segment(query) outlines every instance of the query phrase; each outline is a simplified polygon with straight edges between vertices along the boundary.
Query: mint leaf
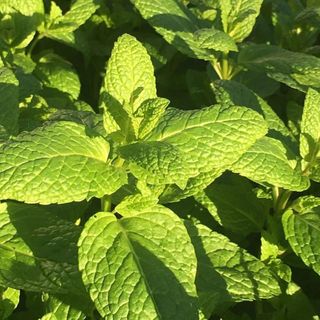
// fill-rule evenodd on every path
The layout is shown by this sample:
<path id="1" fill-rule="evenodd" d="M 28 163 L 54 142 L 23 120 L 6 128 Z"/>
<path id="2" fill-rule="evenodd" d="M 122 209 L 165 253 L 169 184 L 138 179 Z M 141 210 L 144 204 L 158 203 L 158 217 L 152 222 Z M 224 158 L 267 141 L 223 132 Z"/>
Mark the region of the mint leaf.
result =
<path id="1" fill-rule="evenodd" d="M 152 194 L 134 194 L 136 195 L 131 195 L 124 198 L 116 207 L 114 211 L 126 217 L 129 216 L 133 216 L 138 213 L 142 212 L 144 210 L 148 211 L 150 207 L 154 207 L 157 204 L 158 200 L 156 196 Z"/>
<path id="2" fill-rule="evenodd" d="M 248 178 L 256 182 L 264 184 L 265 183 L 294 191 L 303 191 L 309 187 L 309 179 L 303 175 L 298 163 L 292 155 L 287 156 L 288 151 L 280 141 L 269 137 L 263 137 L 257 141 L 248 151 L 241 156 L 239 160 L 232 165 L 232 171 Z"/>
<path id="3" fill-rule="evenodd" d="M 104 112 L 104 119 L 106 130 L 110 132 L 110 125 L 113 132 L 121 128 L 123 133 L 126 136 L 130 135 L 130 131 L 138 130 L 139 122 L 136 127 L 132 116 L 143 102 L 148 99 L 156 98 L 156 86 L 153 68 L 151 60 L 146 50 L 141 43 L 132 36 L 126 34 L 118 38 L 115 44 L 110 58 L 107 64 L 107 69 L 101 93 L 101 101 Z"/>
<path id="4" fill-rule="evenodd" d="M 63 295 L 57 296 L 46 294 L 44 296 L 45 308 L 47 313 L 52 313 L 57 319 L 84 320 L 86 319 L 86 314 L 82 310 L 88 303 L 87 301 L 83 301 L 82 297 L 78 297 Z"/>
<path id="5" fill-rule="evenodd" d="M 147 141 L 145 142 L 139 142 L 122 147 L 119 151 L 122 158 L 128 161 L 130 170 L 137 178 L 142 180 L 149 184 L 170 184 L 175 183 L 183 188 L 184 188 L 189 177 L 190 176 L 194 175 L 194 172 L 183 171 L 184 164 L 184 160 L 183 156 L 176 147 L 168 143 L 155 141 Z"/>
<path id="6" fill-rule="evenodd" d="M 138 118 L 142 118 L 141 122 L 140 122 L 138 134 L 138 138 L 142 139 L 156 127 L 156 126 L 163 115 L 169 103 L 168 99 L 160 98 L 156 98 L 150 99 L 144 101 L 139 107 L 134 115 Z"/>
<path id="7" fill-rule="evenodd" d="M 183 167 L 186 172 L 193 172 L 193 176 L 215 169 L 225 169 L 235 161 L 258 139 L 266 133 L 266 124 L 260 115 L 246 108 L 238 107 L 234 107 L 224 108 L 217 105 L 210 107 L 204 108 L 200 110 L 184 111 L 172 108 L 168 110 L 157 126 L 146 139 L 150 141 L 159 141 L 173 145 L 176 148 L 183 154 L 184 160 Z"/>
<path id="8" fill-rule="evenodd" d="M 47 314 L 43 316 L 42 316 L 40 320 L 58 320 L 56 316 L 55 317 L 54 313 L 49 313 Z"/>
<path id="9" fill-rule="evenodd" d="M 19 83 L 14 74 L 11 70 L 3 66 L 0 70 L 0 127 L 4 128 L 8 134 L 13 134 L 17 133 L 18 126 L 17 128 L 19 113 Z"/>
<path id="10" fill-rule="evenodd" d="M 110 95 L 130 113 L 134 113 L 144 100 L 155 98 L 156 96 L 156 88 L 153 68 L 151 60 L 146 50 L 141 43 L 132 36 L 125 34 L 118 38 L 117 42 L 115 44 L 110 58 L 107 64 L 107 71 L 105 76 L 103 89 Z"/>
<path id="11" fill-rule="evenodd" d="M 73 32 L 86 22 L 92 15 L 98 7 L 98 0 L 74 0 L 69 10 L 63 16 L 58 6 L 51 0 L 51 6 L 49 20 L 44 30 L 42 30 L 45 36 L 57 40 L 68 43 L 74 43 L 75 41 Z"/>
<path id="12" fill-rule="evenodd" d="M 79 98 L 80 90 L 80 81 L 78 76 L 74 68 L 70 63 L 59 56 L 54 54 L 46 54 L 40 58 L 36 66 L 34 73 L 43 84 L 48 87 L 53 88 L 58 90 L 69 94 L 75 99 Z"/>
<path id="13" fill-rule="evenodd" d="M 244 106 L 254 110 L 261 114 L 264 118 L 268 124 L 268 128 L 279 132 L 285 136 L 289 136 L 290 132 L 289 131 L 283 122 L 279 117 L 268 104 L 268 103 L 252 91 L 242 84 L 235 81 L 229 80 L 218 80 L 213 83 L 213 87 L 216 97 L 218 103 L 228 105 L 233 105 Z"/>
<path id="14" fill-rule="evenodd" d="M 320 198 L 310 195 L 306 196 L 299 197 L 299 198 L 294 200 L 290 207 L 294 209 L 294 211 L 298 212 L 299 213 L 304 213 L 317 212 L 317 211 L 320 206 Z"/>
<path id="15" fill-rule="evenodd" d="M 74 123 L 61 121 L 35 130 L 29 133 L 23 133 L 14 140 L 7 143 L 0 148 L 0 199 L 13 199 L 30 203 L 39 203 L 43 204 L 72 202 L 110 194 L 117 190 L 120 186 L 126 182 L 126 175 L 124 169 L 113 167 L 108 161 L 109 145 L 102 137 L 90 135 L 90 130 L 87 135 L 85 126 Z"/>
<path id="16" fill-rule="evenodd" d="M 281 291 L 278 283 L 276 279 L 267 267 L 262 262 L 239 247 L 224 236 L 213 231 L 201 224 L 195 225 L 188 223 L 186 225 L 194 246 L 198 261 L 196 284 L 201 309 L 208 318 L 214 310 L 232 302 L 247 301 L 259 299 L 265 299 L 280 295 Z"/>
<path id="17" fill-rule="evenodd" d="M 187 185 L 182 189 L 176 185 L 168 185 L 163 192 L 160 197 L 160 202 L 163 203 L 172 202 L 176 202 L 180 200 L 197 194 L 205 189 L 211 183 L 223 173 L 224 169 L 220 168 L 221 169 L 214 169 L 210 171 L 201 173 L 195 177 L 191 178 L 187 181 Z"/>
<path id="18" fill-rule="evenodd" d="M 317 91 L 312 89 L 308 89 L 304 105 L 301 123 L 300 142 L 300 153 L 304 160 L 304 170 L 310 177 L 312 179 L 319 182 L 319 168 L 318 159 L 320 144 L 320 93 Z"/>
<path id="19" fill-rule="evenodd" d="M 318 79 L 320 74 L 320 59 L 311 55 L 302 53 L 289 51 L 276 46 L 258 44 L 260 45 L 250 45 L 242 49 L 238 57 L 239 63 L 252 70 L 264 72 L 270 77 L 295 89 L 302 91 L 306 91 L 308 87 L 316 88 L 320 87 Z"/>
<path id="20" fill-rule="evenodd" d="M 44 20 L 44 5 L 42 0 L 2 0 L 0 6 L 0 31 L 1 39 L 0 43 L 4 41 L 5 47 L 25 48 L 32 40 L 37 29 Z"/>
<path id="21" fill-rule="evenodd" d="M 119 220 L 107 213 L 100 213 L 92 217 L 86 224 L 79 241 L 79 264 L 84 282 L 99 312 L 104 319 L 113 319 L 122 317 L 151 319 L 155 318 L 168 319 L 198 319 L 198 314 L 194 283 L 196 268 L 196 262 L 194 252 L 183 222 L 168 209 L 159 205 L 150 208 L 131 217 L 126 217 Z"/>
<path id="22" fill-rule="evenodd" d="M 249 36 L 255 24 L 256 19 L 259 14 L 261 5 L 264 0 L 218 0 L 221 11 L 221 19 L 224 31 L 228 34 L 237 42 L 242 42 L 245 38 Z"/>
<path id="23" fill-rule="evenodd" d="M 174 46 L 183 53 L 191 57 L 208 60 L 213 60 L 215 57 L 215 52 L 201 47 L 194 36 L 194 34 L 200 27 L 197 19 L 184 5 L 180 0 L 169 0 L 165 1 L 157 0 L 131 0 L 131 1 L 139 11 L 143 17 L 145 19 L 154 27 L 157 32 L 163 36 L 165 40 Z"/>
<path id="24" fill-rule="evenodd" d="M 7 319 L 12 313 L 16 308 L 18 305 L 20 297 L 20 291 L 15 289 L 9 288 L 7 288 L 3 290 L 0 290 L 1 295 L 0 306 L 0 313 L 1 319 Z"/>
<path id="25" fill-rule="evenodd" d="M 252 190 L 253 188 L 251 184 L 241 177 L 232 175 L 233 176 L 223 176 L 205 189 L 195 195 L 195 199 L 205 207 L 215 219 L 220 224 L 227 229 L 240 234 L 246 235 L 252 232 L 257 232 L 261 231 L 265 221 L 268 207 L 259 199 L 256 196 Z"/>
<path id="26" fill-rule="evenodd" d="M 238 51 L 237 46 L 232 38 L 227 34 L 219 30 L 211 28 L 212 29 L 206 28 L 208 29 L 201 29 L 195 32 L 194 36 L 200 48 L 216 50 L 217 51 L 227 52 L 232 51 Z"/>
<path id="27" fill-rule="evenodd" d="M 318 212 L 314 213 L 296 213 L 290 209 L 285 212 L 282 217 L 282 222 L 286 238 L 294 252 L 301 258 L 306 265 L 310 267 L 316 272 L 320 275 L 320 250 L 319 252 L 320 244 L 320 218 Z"/>
<path id="28" fill-rule="evenodd" d="M 80 233 L 81 229 L 70 222 L 61 219 L 47 211 L 45 208 L 35 206 L 9 202 L 0 204 L 0 260 L 1 264 L 0 271 L 0 285 L 32 291 L 43 291 L 55 293 L 65 293 L 72 292 L 76 295 L 82 295 L 86 296 L 77 266 L 77 256 L 76 243 Z"/>

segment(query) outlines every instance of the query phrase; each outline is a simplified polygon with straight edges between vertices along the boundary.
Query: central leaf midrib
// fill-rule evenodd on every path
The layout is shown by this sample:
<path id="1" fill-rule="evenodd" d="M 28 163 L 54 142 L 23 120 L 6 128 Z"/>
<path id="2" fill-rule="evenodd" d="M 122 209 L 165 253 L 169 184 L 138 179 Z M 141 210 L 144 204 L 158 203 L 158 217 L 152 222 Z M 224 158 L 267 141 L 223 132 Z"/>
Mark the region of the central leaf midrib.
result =
<path id="1" fill-rule="evenodd" d="M 157 305 L 156 301 L 151 288 L 148 283 L 146 275 L 140 262 L 140 261 L 139 257 L 135 251 L 134 247 L 131 242 L 130 238 L 127 232 L 121 223 L 121 220 L 117 220 L 121 232 L 125 238 L 126 241 L 133 255 L 134 260 L 144 280 L 149 296 L 150 296 L 157 314 L 160 320 L 162 319 L 162 317 Z"/>
<path id="2" fill-rule="evenodd" d="M 247 119 L 237 118 L 239 119 L 235 119 L 215 120 L 211 120 L 188 126 L 180 130 L 177 130 L 168 134 L 155 139 L 156 142 L 157 141 L 163 141 L 169 138 L 171 138 L 184 132 L 192 129 L 204 127 L 208 125 L 223 124 L 230 122 L 245 121 L 249 119 Z M 236 131 L 240 131 L 239 128 L 231 128 L 234 129 Z M 252 121 L 255 119 L 250 119 L 248 120 Z M 170 127 L 170 125 L 167 125 L 167 127 Z M 149 137 L 152 139 L 152 135 Z M 154 141 L 154 140 L 150 140 L 153 141 Z"/>

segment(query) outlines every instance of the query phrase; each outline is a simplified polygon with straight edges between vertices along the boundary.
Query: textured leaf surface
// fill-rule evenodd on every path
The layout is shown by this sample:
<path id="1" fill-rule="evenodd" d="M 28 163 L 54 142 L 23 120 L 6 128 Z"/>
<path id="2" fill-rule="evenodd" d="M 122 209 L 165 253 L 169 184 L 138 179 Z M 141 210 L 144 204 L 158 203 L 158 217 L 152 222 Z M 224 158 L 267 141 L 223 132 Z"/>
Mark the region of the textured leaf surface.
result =
<path id="1" fill-rule="evenodd" d="M 107 163 L 109 144 L 101 137 L 87 135 L 85 127 L 76 123 L 60 121 L 49 126 L 39 128 L 29 133 L 21 134 L 14 140 L 2 146 L 0 150 L 0 199 L 13 199 L 30 203 L 39 203 L 43 204 L 72 202 L 97 197 L 112 193 L 126 182 L 126 175 L 123 169 L 116 168 Z"/>
<path id="2" fill-rule="evenodd" d="M 45 295 L 45 308 L 47 313 L 52 313 L 57 319 L 78 320 L 83 320 L 87 317 L 79 307 L 81 303 L 85 305 L 87 303 L 82 301 L 79 297 L 73 297 L 63 296 L 64 300 L 60 299 L 56 296 L 52 295 Z"/>
<path id="3" fill-rule="evenodd" d="M 145 142 L 139 142 L 122 147 L 120 151 L 121 156 L 129 162 L 129 168 L 132 174 L 133 174 L 138 178 L 150 184 L 168 184 L 175 183 L 184 187 L 189 177 L 193 175 L 193 173 L 183 171 L 184 165 L 183 167 L 184 160 L 178 149 L 172 145 L 165 142 L 151 141 L 147 141 Z"/>
<path id="4" fill-rule="evenodd" d="M 124 198 L 116 207 L 114 211 L 119 213 L 123 216 L 133 216 L 138 213 L 144 210 L 150 211 L 149 210 L 150 207 L 154 207 L 158 202 L 158 200 L 156 196 L 151 194 L 134 194 L 136 195 L 131 195 Z"/>
<path id="5" fill-rule="evenodd" d="M 196 260 L 190 239 L 181 220 L 168 209 L 161 206 L 154 206 L 145 211 L 134 216 L 118 220 L 108 213 L 100 213 L 91 218 L 87 223 L 79 241 L 79 260 L 84 282 L 100 314 L 106 319 L 174 319 L 198 319 L 198 314 L 194 283 L 196 268 Z"/>
<path id="6" fill-rule="evenodd" d="M 137 110 L 135 116 L 142 119 L 139 125 L 139 130 L 138 135 L 139 139 L 142 139 L 155 128 L 160 119 L 163 115 L 169 103 L 168 99 L 160 98 L 155 98 L 153 99 L 149 99 L 144 101 Z"/>
<path id="7" fill-rule="evenodd" d="M 152 62 L 146 50 L 141 43 L 132 36 L 126 34 L 120 37 L 119 37 L 113 48 L 111 56 L 107 64 L 107 70 L 104 81 L 103 89 L 111 96 L 112 100 L 106 102 L 106 107 L 108 108 L 107 102 L 115 104 L 117 103 L 123 106 L 129 114 L 133 114 L 144 100 L 155 98 L 156 96 L 156 86 Z"/>
<path id="8" fill-rule="evenodd" d="M 8 68 L 2 67 L 0 70 L 0 127 L 2 126 L 8 133 L 13 134 L 17 131 L 17 125 L 19 114 L 18 100 L 19 96 L 19 83 L 12 71 Z"/>
<path id="9" fill-rule="evenodd" d="M 0 27 L 1 40 L 11 47 L 25 48 L 31 41 L 38 26 L 40 25 L 44 18 L 44 5 L 42 0 L 2 0 L 0 4 L 0 14 L 5 16 L 6 23 Z"/>
<path id="10" fill-rule="evenodd" d="M 269 128 L 279 132 L 286 136 L 290 135 L 290 133 L 283 122 L 268 104 L 268 103 L 259 97 L 259 96 L 242 84 L 238 82 L 230 80 L 216 80 L 213 84 L 217 102 L 221 104 L 232 105 L 244 106 L 252 109 L 263 115 L 267 123 Z"/>
<path id="11" fill-rule="evenodd" d="M 282 221 L 285 235 L 289 243 L 293 250 L 303 261 L 306 265 L 310 267 L 316 272 L 320 275 L 320 218 L 319 213 L 303 213 L 295 214 L 293 210 L 287 210 L 282 217 Z"/>
<path id="12" fill-rule="evenodd" d="M 221 11 L 221 18 L 224 30 L 227 33 L 237 42 L 242 42 L 251 32 L 255 24 L 256 18 L 259 14 L 261 5 L 264 0 L 219 0 L 220 7 Z"/>
<path id="13" fill-rule="evenodd" d="M 276 279 L 262 262 L 239 247 L 224 236 L 213 231 L 202 225 L 192 225 L 186 224 L 195 249 L 198 261 L 196 283 L 201 309 L 207 317 L 211 315 L 212 311 L 218 307 L 226 303 L 269 298 L 279 295 L 281 291 Z"/>
<path id="14" fill-rule="evenodd" d="M 211 183 L 223 173 L 224 169 L 216 169 L 206 172 L 201 173 L 195 177 L 189 179 L 185 188 L 181 189 L 176 185 L 168 185 L 162 194 L 161 193 L 160 199 L 161 203 L 174 202 L 181 200 L 199 193 L 205 189 Z"/>
<path id="15" fill-rule="evenodd" d="M 98 7 L 98 0 L 75 0 L 71 6 L 69 11 L 65 15 L 61 15 L 57 6 L 51 4 L 51 9 L 50 16 L 53 20 L 49 22 L 49 27 L 45 32 L 46 36 L 55 39 L 67 42 L 70 42 L 70 34 L 77 29 L 88 20 Z"/>
<path id="16" fill-rule="evenodd" d="M 232 38 L 227 34 L 219 30 L 215 29 L 211 28 L 213 29 L 201 29 L 197 31 L 196 31 L 194 35 L 198 44 L 201 48 L 209 49 L 213 49 L 213 50 L 225 52 L 232 51 L 238 51 L 237 46 Z"/>
<path id="17" fill-rule="evenodd" d="M 245 179 L 234 175 L 226 177 L 224 176 L 214 182 L 204 190 L 199 192 L 194 198 L 203 205 L 222 226 L 235 232 L 245 235 L 249 233 L 261 231 L 264 224 L 267 211 L 267 207 L 263 205 L 263 202 L 256 197 L 252 190 L 252 185 Z"/>
<path id="18" fill-rule="evenodd" d="M 302 175 L 301 169 L 299 169 L 297 162 L 293 159 L 289 159 L 287 156 L 287 151 L 280 141 L 268 137 L 264 137 L 260 139 L 245 153 L 241 157 L 232 167 L 232 171 L 240 174 L 258 183 L 265 183 L 294 191 L 301 191 L 307 189 L 309 186 L 309 181 L 307 177 Z"/>
<path id="19" fill-rule="evenodd" d="M 319 80 L 320 72 L 320 59 L 311 55 L 296 52 L 292 52 L 272 45 L 250 45 L 241 50 L 238 59 L 239 63 L 252 70 L 266 72 L 268 76 L 291 87 L 302 91 L 306 91 L 308 87 L 316 88 L 320 88 Z"/>
<path id="20" fill-rule="evenodd" d="M 183 111 L 176 109 L 170 108 L 154 130 L 147 138 L 150 141 L 161 141 L 172 145 L 182 153 L 185 159 L 183 165 L 185 172 L 193 172 L 195 176 L 202 172 L 206 172 L 215 169 L 219 169 L 226 168 L 240 157 L 255 141 L 266 133 L 266 123 L 259 114 L 246 108 L 235 107 L 224 108 L 218 105 L 199 110 Z"/>
<path id="21" fill-rule="evenodd" d="M 303 158 L 307 161 L 314 161 L 318 154 L 320 146 L 320 93 L 313 89 L 309 89 L 307 93 L 304 105 L 302 118 L 301 122 L 300 145 L 300 153 Z"/>
<path id="22" fill-rule="evenodd" d="M 37 64 L 35 71 L 36 76 L 40 79 L 43 84 L 47 86 L 69 94 L 75 99 L 77 99 L 80 93 L 80 81 L 78 76 L 75 70 L 71 64 L 67 61 L 56 55 L 51 54 L 47 54 L 41 58 Z"/>
<path id="23" fill-rule="evenodd" d="M 76 294 L 86 294 L 83 287 L 77 265 L 77 250 L 76 243 L 80 234 L 81 229 L 70 222 L 61 219 L 40 207 L 18 203 L 13 203 L 9 202 L 0 204 L 0 285 L 32 291 L 43 291 L 57 293 L 65 293 L 70 291 Z"/>
<path id="24" fill-rule="evenodd" d="M 214 59 L 214 52 L 200 47 L 197 40 L 194 38 L 194 34 L 199 28 L 197 19 L 184 5 L 181 1 L 175 0 L 168 0 L 164 1 L 160 0 L 131 0 L 131 1 L 139 11 L 144 18 L 163 36 L 165 40 L 177 48 L 178 50 L 187 55 L 196 58 L 210 60 Z"/>
<path id="25" fill-rule="evenodd" d="M 295 211 L 300 213 L 304 213 L 308 212 L 308 213 L 312 212 L 316 213 L 319 212 L 320 206 L 320 198 L 310 195 L 306 196 L 299 197 L 299 198 L 294 200 L 290 207 L 294 209 Z"/>

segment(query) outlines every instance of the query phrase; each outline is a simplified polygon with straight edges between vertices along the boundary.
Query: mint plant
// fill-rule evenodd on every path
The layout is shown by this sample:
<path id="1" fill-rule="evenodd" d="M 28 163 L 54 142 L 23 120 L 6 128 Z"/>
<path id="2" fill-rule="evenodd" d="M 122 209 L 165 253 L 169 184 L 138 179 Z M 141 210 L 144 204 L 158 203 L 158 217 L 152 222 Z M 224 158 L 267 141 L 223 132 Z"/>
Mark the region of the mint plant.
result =
<path id="1" fill-rule="evenodd" d="M 123 0 L 119 1 L 81 0 L 70 1 L 6 0 L 0 6 L 0 319 L 78 320 L 115 319 L 224 319 L 319 319 L 320 232 L 319 199 L 320 163 L 319 150 L 320 124 L 319 59 L 317 55 L 319 8 L 316 1 L 174 0 Z"/>

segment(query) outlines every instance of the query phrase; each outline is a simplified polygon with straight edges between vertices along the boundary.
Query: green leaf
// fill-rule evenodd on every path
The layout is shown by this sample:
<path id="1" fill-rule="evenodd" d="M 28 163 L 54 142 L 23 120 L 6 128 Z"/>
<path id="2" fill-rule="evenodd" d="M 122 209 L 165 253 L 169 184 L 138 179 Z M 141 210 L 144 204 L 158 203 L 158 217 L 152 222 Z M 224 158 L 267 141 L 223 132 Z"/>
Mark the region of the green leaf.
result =
<path id="1" fill-rule="evenodd" d="M 319 209 L 320 205 L 320 198 L 312 195 L 306 195 L 308 196 L 303 196 L 296 199 L 294 201 L 291 205 L 290 207 L 294 209 L 294 211 L 298 212 L 299 213 L 308 213 L 312 212 L 317 213 Z"/>
<path id="2" fill-rule="evenodd" d="M 182 221 L 168 209 L 159 205 L 150 208 L 131 217 L 126 217 L 119 220 L 107 213 L 100 213 L 92 217 L 86 224 L 79 241 L 79 263 L 84 282 L 96 307 L 104 319 L 126 318 L 133 319 L 198 319 L 198 311 L 194 283 L 196 268 L 196 260 L 191 242 Z"/>
<path id="3" fill-rule="evenodd" d="M 150 57 L 142 44 L 130 35 L 126 34 L 118 38 L 115 44 L 110 58 L 107 64 L 107 71 L 105 76 L 101 94 L 101 101 L 104 112 L 104 119 L 106 130 L 110 131 L 109 127 L 114 128 L 113 132 L 121 128 L 123 133 L 127 136 L 134 129 L 131 117 L 145 100 L 156 98 L 156 86 L 153 67 Z"/>
<path id="4" fill-rule="evenodd" d="M 107 92 L 130 113 L 132 114 L 136 111 L 143 101 L 149 99 L 156 98 L 156 87 L 153 66 L 149 55 L 143 45 L 132 36 L 127 34 L 126 34 L 119 37 L 113 48 L 111 56 L 107 64 L 107 70 L 104 81 L 103 89 Z"/>
<path id="5" fill-rule="evenodd" d="M 268 208 L 264 204 L 260 199 L 258 199 L 252 190 L 253 188 L 251 184 L 247 180 L 235 175 L 223 176 L 205 189 L 196 194 L 195 199 L 205 207 L 206 207 L 213 217 L 225 228 L 241 234 L 246 235 L 252 232 L 257 232 L 261 231 L 264 224 Z"/>
<path id="6" fill-rule="evenodd" d="M 3 66 L 0 70 L 0 127 L 2 127 L 10 134 L 15 134 L 17 131 L 17 126 L 19 114 L 19 87 L 18 89 L 19 83 L 14 74 L 11 70 Z"/>
<path id="7" fill-rule="evenodd" d="M 196 252 L 198 263 L 196 280 L 196 284 L 201 310 L 209 318 L 213 311 L 233 302 L 247 301 L 261 299 L 267 299 L 280 294 L 281 292 L 279 285 L 276 279 L 267 267 L 259 260 L 232 242 L 224 236 L 213 231 L 202 225 L 193 225 L 190 223 L 186 223 L 187 228 Z"/>
<path id="8" fill-rule="evenodd" d="M 38 128 L 31 132 L 21 134 L 14 140 L 3 145 L 0 150 L 0 199 L 13 199 L 30 203 L 48 204 L 53 203 L 64 203 L 89 199 L 93 197 L 101 197 L 106 194 L 110 194 L 117 190 L 122 184 L 126 183 L 126 174 L 123 169 L 114 167 L 108 162 L 109 145 L 102 137 L 90 135 L 90 131 L 83 126 L 75 123 L 61 121 L 47 126 Z"/>
<path id="9" fill-rule="evenodd" d="M 155 128 L 160 119 L 163 115 L 169 103 L 169 100 L 162 98 L 156 98 L 152 99 L 148 99 L 142 102 L 142 103 L 137 110 L 134 117 L 142 118 L 139 126 L 138 139 L 142 139 Z"/>
<path id="10" fill-rule="evenodd" d="M 17 307 L 20 299 L 20 291 L 15 289 L 9 288 L 4 289 L 6 290 L 0 290 L 1 294 L 0 307 L 0 315 L 1 319 L 7 319 Z"/>
<path id="11" fill-rule="evenodd" d="M 121 157 L 128 161 L 130 170 L 133 175 L 149 184 L 170 184 L 175 183 L 183 188 L 184 188 L 189 177 L 194 175 L 194 173 L 183 170 L 184 166 L 184 159 L 177 148 L 168 143 L 159 141 L 147 141 L 143 142 L 139 142 L 122 147 L 119 149 Z"/>
<path id="12" fill-rule="evenodd" d="M 237 45 L 235 43 L 233 39 L 227 34 L 219 30 L 211 28 L 212 29 L 206 28 L 208 29 L 201 29 L 195 32 L 194 36 L 200 48 L 216 50 L 217 51 L 227 52 L 232 51 L 238 51 Z"/>
<path id="13" fill-rule="evenodd" d="M 308 87 L 316 88 L 320 88 L 320 85 L 318 80 L 320 75 L 320 59 L 311 55 L 302 53 L 289 51 L 276 46 L 258 44 L 260 45 L 251 45 L 244 48 L 241 51 L 238 58 L 239 63 L 251 70 L 265 72 L 268 76 L 293 88 L 302 91 L 307 91 Z"/>
<path id="14" fill-rule="evenodd" d="M 300 153 L 303 158 L 306 162 L 305 164 L 306 168 L 314 165 L 314 163 L 319 153 L 320 143 L 320 93 L 312 89 L 308 89 L 306 97 L 302 117 L 301 123 L 300 144 Z M 310 167 L 307 171 L 312 170 Z M 312 173 L 310 177 L 312 180 Z"/>
<path id="15" fill-rule="evenodd" d="M 143 210 L 149 210 L 150 207 L 154 207 L 157 204 L 158 200 L 156 196 L 152 194 L 134 194 L 136 195 L 131 195 L 126 197 L 118 204 L 114 210 L 116 212 L 126 217 L 131 216 L 133 216 Z"/>
<path id="16" fill-rule="evenodd" d="M 69 11 L 63 15 L 59 7 L 51 0 L 51 7 L 49 20 L 45 29 L 42 30 L 45 36 L 53 39 L 68 43 L 72 43 L 75 41 L 73 32 L 86 22 L 92 15 L 98 7 L 98 0 L 77 0 L 73 1 Z"/>
<path id="17" fill-rule="evenodd" d="M 72 64 L 55 54 L 46 54 L 40 58 L 38 62 L 35 70 L 35 74 L 40 81 L 47 87 L 54 88 L 62 92 L 68 93 L 75 99 L 79 98 L 80 90 L 80 81 L 75 69 L 73 68 Z"/>
<path id="18" fill-rule="evenodd" d="M 280 87 L 280 83 L 274 80 L 269 77 L 263 72 L 258 72 L 250 70 L 243 70 L 237 74 L 233 78 L 233 80 L 239 82 L 257 94 L 262 98 L 268 97 L 274 94 Z"/>
<path id="19" fill-rule="evenodd" d="M 54 314 L 53 313 L 49 313 L 47 314 L 43 316 L 42 316 L 40 320 L 58 320 Z"/>
<path id="20" fill-rule="evenodd" d="M 25 48 L 32 40 L 37 29 L 44 20 L 44 5 L 42 0 L 2 0 L 0 4 L 0 34 L 1 42 L 3 41 L 7 46 L 21 48 Z"/>
<path id="21" fill-rule="evenodd" d="M 174 46 L 183 53 L 191 57 L 208 60 L 213 60 L 215 52 L 201 47 L 196 39 L 195 40 L 194 34 L 200 27 L 197 19 L 192 12 L 187 9 L 181 1 L 177 0 L 168 0 L 164 1 L 160 0 L 131 0 L 131 1 L 139 11 L 143 17 L 145 19 L 154 27 L 157 32 L 163 36 L 165 40 Z"/>
<path id="22" fill-rule="evenodd" d="M 216 169 L 206 172 L 201 173 L 195 177 L 189 179 L 185 188 L 181 189 L 176 184 L 168 185 L 163 192 L 160 197 L 160 203 L 176 202 L 180 200 L 197 194 L 202 191 L 211 183 L 223 173 L 224 169 L 220 168 L 221 169 Z"/>
<path id="23" fill-rule="evenodd" d="M 86 305 L 86 301 L 82 301 L 81 297 L 63 296 L 57 296 L 45 294 L 44 298 L 45 308 L 47 313 L 51 313 L 58 319 L 78 320 L 82 320 L 86 319 L 86 314 L 82 311 L 83 307 L 83 304 Z"/>
<path id="24" fill-rule="evenodd" d="M 245 153 L 241 157 L 237 162 L 232 165 L 232 171 L 237 173 L 259 183 L 275 186 L 294 191 L 303 191 L 309 187 L 309 180 L 306 176 L 302 176 L 302 172 L 297 162 L 280 141 L 269 137 L 264 137 L 260 139 Z"/>
<path id="25" fill-rule="evenodd" d="M 300 257 L 307 266 L 311 267 L 314 271 L 320 275 L 320 217 L 318 212 L 316 213 L 296 213 L 290 209 L 285 212 L 282 217 L 282 222 L 284 230 L 285 236 L 294 252 Z"/>
<path id="26" fill-rule="evenodd" d="M 266 132 L 266 123 L 259 114 L 246 108 L 238 107 L 234 107 L 224 108 L 217 105 L 197 110 L 184 111 L 172 108 L 168 110 L 157 126 L 146 139 L 150 141 L 158 141 L 169 144 L 178 149 L 183 156 L 184 160 L 182 172 L 193 173 L 194 177 L 203 172 L 207 172 L 216 169 L 225 169 L 238 159 L 255 141 L 263 136 Z"/>
<path id="27" fill-rule="evenodd" d="M 29 291 L 43 291 L 55 293 L 65 293 L 72 292 L 76 295 L 86 295 L 81 279 L 77 264 L 77 252 L 76 243 L 81 231 L 80 227 L 75 226 L 74 223 L 63 220 L 59 218 L 42 207 L 10 202 L 0 204 L 0 284 L 3 286 L 8 286 Z"/>
<path id="28" fill-rule="evenodd" d="M 290 132 L 289 131 L 283 122 L 268 104 L 265 100 L 261 99 L 259 96 L 242 84 L 238 82 L 230 80 L 218 80 L 213 83 L 213 88 L 216 96 L 217 102 L 221 104 L 232 105 L 244 106 L 254 110 L 263 115 L 267 123 L 269 128 L 279 132 L 285 136 L 289 136 Z"/>
<path id="29" fill-rule="evenodd" d="M 245 38 L 249 36 L 255 24 L 256 19 L 260 12 L 260 8 L 263 0 L 219 0 L 219 3 L 221 11 L 221 18 L 224 31 L 228 34 L 237 42 L 242 42 Z"/>

